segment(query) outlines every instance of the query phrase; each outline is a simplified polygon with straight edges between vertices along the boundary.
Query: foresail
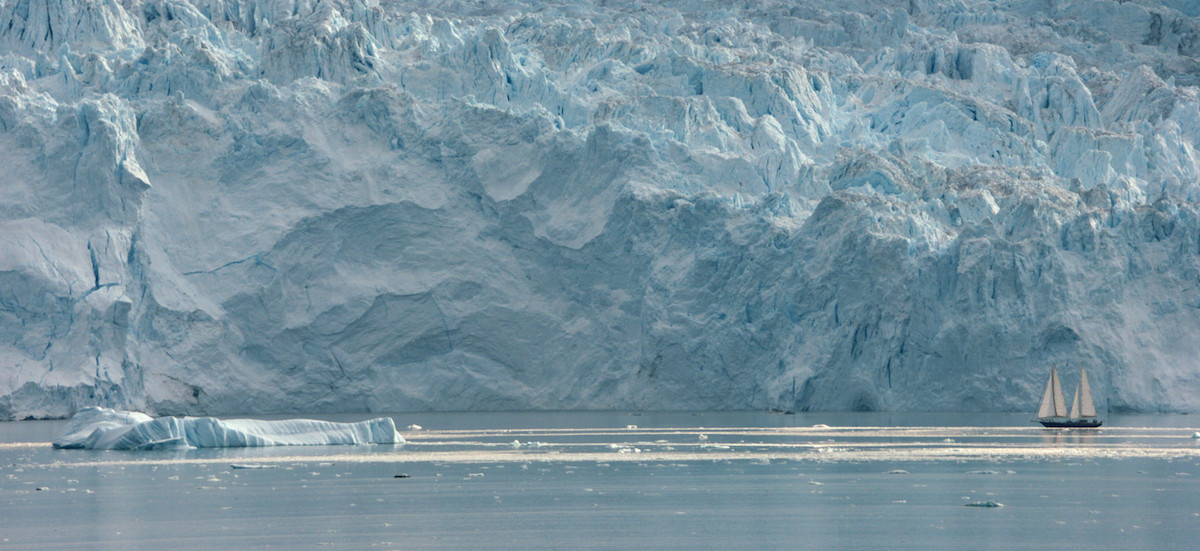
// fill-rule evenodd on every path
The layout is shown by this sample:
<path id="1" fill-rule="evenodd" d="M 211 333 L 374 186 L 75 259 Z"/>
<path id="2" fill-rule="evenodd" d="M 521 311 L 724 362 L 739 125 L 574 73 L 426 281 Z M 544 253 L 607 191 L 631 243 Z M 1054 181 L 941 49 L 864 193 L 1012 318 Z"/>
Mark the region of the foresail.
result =
<path id="1" fill-rule="evenodd" d="M 1074 397 L 1070 411 L 1069 417 L 1072 419 L 1078 419 L 1080 416 L 1080 395 L 1081 385 L 1077 384 Z"/>
<path id="2" fill-rule="evenodd" d="M 1081 368 L 1079 398 L 1081 407 L 1080 414 L 1083 417 L 1095 417 L 1096 413 L 1093 398 L 1085 371 Z"/>
<path id="3" fill-rule="evenodd" d="M 1043 397 L 1037 415 L 1038 418 L 1045 418 L 1054 416 L 1053 395 L 1053 379 L 1048 377 Z"/>

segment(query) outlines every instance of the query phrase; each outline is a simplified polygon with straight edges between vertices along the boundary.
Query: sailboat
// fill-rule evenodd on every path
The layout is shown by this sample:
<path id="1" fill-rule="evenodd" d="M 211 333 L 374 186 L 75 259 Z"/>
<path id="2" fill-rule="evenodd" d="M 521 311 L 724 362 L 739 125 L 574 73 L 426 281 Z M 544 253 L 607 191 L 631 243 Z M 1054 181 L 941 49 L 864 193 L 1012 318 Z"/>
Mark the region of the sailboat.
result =
<path id="1" fill-rule="evenodd" d="M 1061 428 L 1090 428 L 1099 427 L 1103 421 L 1097 418 L 1092 395 L 1085 370 L 1081 367 L 1079 382 L 1076 387 L 1075 394 L 1069 414 L 1067 410 L 1061 385 L 1057 371 L 1056 366 L 1052 366 L 1052 371 L 1046 386 L 1041 404 L 1039 408 L 1036 421 L 1046 427 Z"/>

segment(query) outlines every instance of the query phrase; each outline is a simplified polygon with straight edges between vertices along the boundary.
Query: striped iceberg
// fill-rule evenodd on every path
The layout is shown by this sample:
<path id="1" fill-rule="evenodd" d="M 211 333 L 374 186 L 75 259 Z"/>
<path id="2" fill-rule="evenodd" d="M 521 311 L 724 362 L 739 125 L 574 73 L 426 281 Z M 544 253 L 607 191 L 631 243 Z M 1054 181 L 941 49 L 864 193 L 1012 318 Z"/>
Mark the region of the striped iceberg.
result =
<path id="1" fill-rule="evenodd" d="M 345 423 L 304 419 L 270 420 L 242 419 L 222 420 L 211 417 L 168 417 L 152 418 L 144 414 L 89 406 L 78 412 L 53 444 L 56 449 L 134 450 L 312 445 L 380 444 L 404 443 L 391 418 L 385 417 L 358 422 Z"/>

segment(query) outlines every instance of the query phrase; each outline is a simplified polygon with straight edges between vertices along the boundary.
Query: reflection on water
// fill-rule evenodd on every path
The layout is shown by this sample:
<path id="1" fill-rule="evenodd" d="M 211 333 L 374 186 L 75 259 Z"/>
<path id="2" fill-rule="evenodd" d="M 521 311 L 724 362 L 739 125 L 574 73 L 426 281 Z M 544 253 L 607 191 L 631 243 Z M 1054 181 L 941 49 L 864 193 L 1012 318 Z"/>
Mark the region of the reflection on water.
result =
<path id="1" fill-rule="evenodd" d="M 1099 429 L 1045 429 L 1042 433 L 1041 440 L 1043 444 L 1054 445 L 1090 445 L 1096 443 Z"/>

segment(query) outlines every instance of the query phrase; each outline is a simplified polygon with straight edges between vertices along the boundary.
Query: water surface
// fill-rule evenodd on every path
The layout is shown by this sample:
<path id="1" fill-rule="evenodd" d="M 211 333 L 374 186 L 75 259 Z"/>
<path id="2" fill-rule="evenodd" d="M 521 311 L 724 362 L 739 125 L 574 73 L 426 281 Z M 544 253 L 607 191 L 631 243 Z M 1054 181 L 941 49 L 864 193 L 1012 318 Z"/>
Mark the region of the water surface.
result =
<path id="1" fill-rule="evenodd" d="M 401 446 L 347 446 L 133 452 L 52 449 L 48 443 L 64 423 L 55 421 L 0 423 L 0 547 L 7 549 L 315 548 L 444 549 L 806 548 L 1013 549 L 1153 548 L 1189 550 L 1200 537 L 1200 446 L 1190 435 L 1199 430 L 1188 416 L 1115 416 L 1099 431 L 1045 430 L 1029 423 L 1029 415 L 678 413 L 398 413 L 397 426 L 422 425 L 421 431 L 403 431 L 409 443 Z M 350 422 L 374 415 L 320 416 Z M 1003 507 L 973 507 L 990 501 Z"/>

